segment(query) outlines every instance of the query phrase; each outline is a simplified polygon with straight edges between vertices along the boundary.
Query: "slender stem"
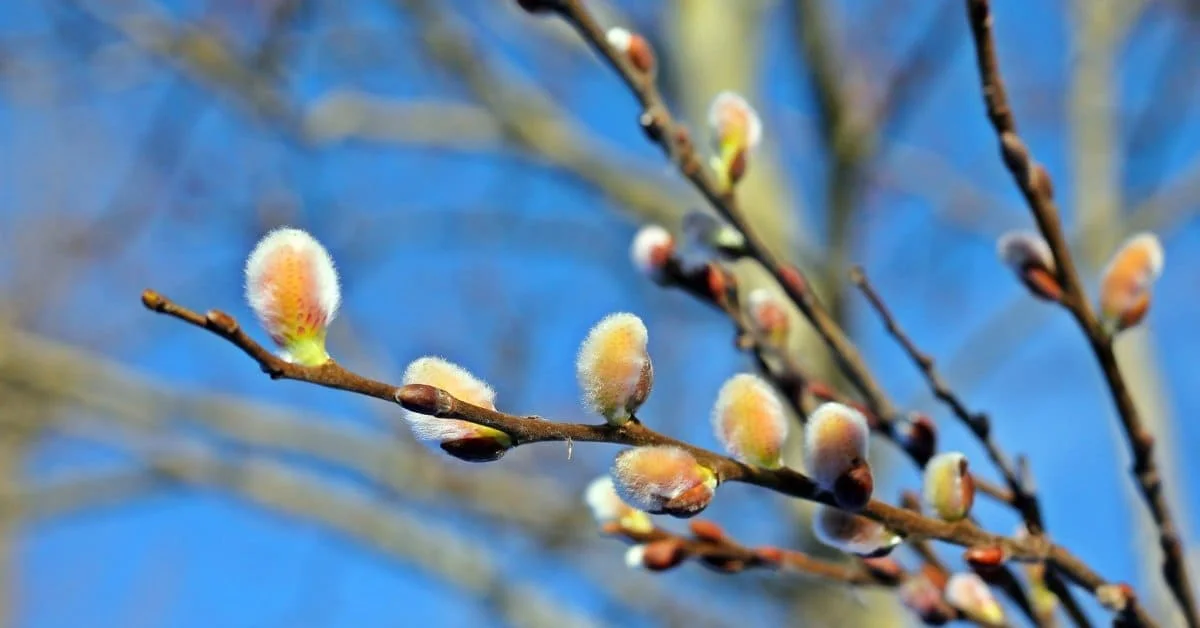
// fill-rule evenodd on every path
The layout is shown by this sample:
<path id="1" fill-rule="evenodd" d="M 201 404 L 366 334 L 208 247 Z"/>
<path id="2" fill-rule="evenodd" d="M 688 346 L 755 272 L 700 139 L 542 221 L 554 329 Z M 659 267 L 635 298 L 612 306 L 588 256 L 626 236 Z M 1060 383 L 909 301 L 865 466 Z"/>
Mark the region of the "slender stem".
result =
<path id="1" fill-rule="evenodd" d="M 1040 231 L 1054 254 L 1058 281 L 1063 289 L 1061 303 L 1072 315 L 1085 335 L 1102 371 L 1113 400 L 1132 455 L 1132 474 L 1159 530 L 1160 544 L 1164 554 L 1163 575 L 1177 601 L 1190 628 L 1200 628 L 1200 619 L 1177 525 L 1163 494 L 1161 477 L 1154 456 L 1154 438 L 1145 428 L 1113 352 L 1112 337 L 1100 324 L 1089 302 L 1062 228 L 1058 210 L 1054 201 L 1051 177 L 1043 166 L 1036 162 L 1018 133 L 1015 120 L 1002 78 L 992 29 L 993 21 L 989 0 L 966 0 L 967 13 L 974 43 L 987 115 L 997 135 L 1003 160 L 1031 210 Z"/>

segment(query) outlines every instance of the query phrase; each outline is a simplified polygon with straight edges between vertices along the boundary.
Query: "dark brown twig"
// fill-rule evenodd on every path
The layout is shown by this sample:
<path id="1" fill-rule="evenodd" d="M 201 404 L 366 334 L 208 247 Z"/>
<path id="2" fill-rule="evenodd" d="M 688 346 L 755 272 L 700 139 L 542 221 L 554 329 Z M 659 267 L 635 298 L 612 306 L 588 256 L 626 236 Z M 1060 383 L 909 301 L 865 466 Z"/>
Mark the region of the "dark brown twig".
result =
<path id="1" fill-rule="evenodd" d="M 1072 315 L 1085 335 L 1103 373 L 1131 450 L 1133 475 L 1160 532 L 1160 544 L 1164 554 L 1163 575 L 1177 601 L 1190 628 L 1200 628 L 1200 620 L 1177 526 L 1162 491 L 1162 479 L 1153 455 L 1154 438 L 1145 428 L 1116 359 L 1112 346 L 1113 336 L 1103 328 L 1091 306 L 1072 257 L 1053 197 L 1052 179 L 1045 168 L 1035 160 L 1019 135 L 1000 71 L 993 31 L 990 0 L 967 0 L 966 7 L 974 44 L 987 115 L 998 137 L 1003 160 L 1031 210 L 1040 231 L 1052 250 L 1056 264 L 1057 279 L 1063 290 L 1061 303 Z"/>
<path id="2" fill-rule="evenodd" d="M 332 361 L 314 368 L 286 362 L 249 337 L 231 315 L 214 310 L 203 315 L 183 307 L 152 290 L 143 291 L 142 300 L 145 307 L 212 332 L 240 349 L 258 363 L 261 369 L 273 379 L 290 379 L 351 392 L 401 405 L 410 410 L 436 417 L 463 420 L 506 432 L 515 446 L 539 442 L 601 442 L 638 446 L 668 445 L 684 449 L 715 474 L 719 482 L 739 482 L 758 486 L 792 497 L 834 506 L 833 498 L 803 474 L 789 468 L 769 469 L 752 466 L 661 434 L 635 421 L 618 426 L 559 423 L 531 416 L 517 416 L 464 403 L 443 390 L 423 385 L 396 386 L 358 375 Z M 941 540 L 958 546 L 1000 548 L 1011 560 L 1051 563 L 1073 582 L 1092 591 L 1109 583 L 1074 555 L 1041 537 L 1015 539 L 991 534 L 966 521 L 952 523 L 927 518 L 908 510 L 872 499 L 859 513 L 908 538 Z M 1135 600 L 1130 600 L 1128 614 L 1137 620 L 1136 626 L 1157 626 Z"/>
<path id="3" fill-rule="evenodd" d="M 872 285 L 861 266 L 851 270 L 851 281 L 861 291 L 883 322 L 887 332 L 899 344 L 921 372 L 930 388 L 938 399 L 947 405 L 981 443 L 993 464 L 1000 472 L 1012 495 L 1011 503 L 1021 516 L 1028 532 L 1035 535 L 1045 534 L 1045 527 L 1037 495 L 1029 480 L 1008 457 L 992 437 L 989 419 L 985 414 L 971 411 L 938 372 L 933 358 L 921 350 L 902 328 L 882 298 Z M 1051 567 L 1046 574 L 1047 585 L 1059 598 L 1077 626 L 1089 626 L 1090 622 L 1068 588 L 1064 585 Z"/>

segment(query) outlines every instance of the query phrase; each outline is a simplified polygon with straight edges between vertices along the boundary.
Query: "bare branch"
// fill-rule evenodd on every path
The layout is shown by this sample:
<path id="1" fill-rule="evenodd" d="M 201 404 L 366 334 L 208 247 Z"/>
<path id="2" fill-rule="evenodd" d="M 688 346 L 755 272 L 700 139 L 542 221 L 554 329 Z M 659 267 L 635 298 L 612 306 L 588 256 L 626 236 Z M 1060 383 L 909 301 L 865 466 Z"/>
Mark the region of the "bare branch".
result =
<path id="1" fill-rule="evenodd" d="M 599 442 L 640 446 L 671 446 L 681 448 L 714 473 L 719 482 L 739 482 L 758 486 L 784 495 L 834 506 L 833 497 L 804 474 L 788 468 L 770 469 L 748 465 L 728 457 L 673 439 L 632 421 L 619 426 L 559 423 L 532 416 L 517 416 L 465 403 L 443 390 L 424 385 L 394 386 L 352 373 L 331 360 L 322 366 L 308 367 L 285 362 L 250 338 L 230 315 L 214 310 L 202 316 L 149 290 L 143 294 L 143 303 L 150 309 L 207 330 L 232 343 L 256 361 L 269 376 L 307 382 L 400 404 L 409 410 L 440 418 L 463 420 L 505 432 L 515 446 L 540 442 Z M 942 540 L 958 546 L 997 548 L 1012 560 L 1050 563 L 1072 581 L 1092 591 L 1107 584 L 1105 580 L 1068 551 L 1038 536 L 1016 539 L 991 534 L 966 521 L 952 523 L 930 519 L 912 511 L 872 500 L 862 509 L 861 514 L 908 538 Z M 1137 626 L 1156 626 L 1133 599 L 1127 611 Z"/>
<path id="2" fill-rule="evenodd" d="M 992 16 L 989 0 L 967 0 L 966 5 L 978 62 L 987 114 L 997 134 L 1004 161 L 1031 210 L 1041 232 L 1054 253 L 1058 282 L 1063 288 L 1062 303 L 1074 317 L 1086 337 L 1101 367 L 1131 449 L 1133 475 L 1160 530 L 1160 542 L 1164 555 L 1163 574 L 1183 611 L 1189 626 L 1198 628 L 1200 621 L 1178 530 L 1162 490 L 1162 480 L 1153 455 L 1154 438 L 1145 428 L 1116 360 L 1112 345 L 1112 336 L 1102 328 L 1088 300 L 1066 240 L 1054 201 L 1051 177 L 1043 166 L 1035 161 L 1019 135 L 1001 75 L 992 30 Z"/>

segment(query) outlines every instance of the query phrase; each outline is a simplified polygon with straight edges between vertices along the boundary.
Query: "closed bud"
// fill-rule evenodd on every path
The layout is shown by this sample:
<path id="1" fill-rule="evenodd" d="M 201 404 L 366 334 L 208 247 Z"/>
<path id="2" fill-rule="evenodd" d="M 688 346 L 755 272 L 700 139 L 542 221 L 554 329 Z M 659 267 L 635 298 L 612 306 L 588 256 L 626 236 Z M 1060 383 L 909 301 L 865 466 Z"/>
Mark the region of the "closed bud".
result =
<path id="1" fill-rule="evenodd" d="M 283 352 L 282 357 L 291 362 L 307 366 L 317 366 L 330 361 L 325 345 L 327 327 L 334 318 L 340 303 L 340 292 L 337 273 L 331 257 L 321 244 L 306 232 L 292 228 L 278 228 L 262 238 L 248 257 L 245 267 L 245 296 L 257 318 Z"/>
<path id="2" fill-rule="evenodd" d="M 923 466 L 930 460 L 936 451 L 937 439 L 937 433 L 936 426 L 927 415 L 917 412 L 911 412 L 898 423 L 896 430 L 898 440 L 911 457 Z"/>
<path id="3" fill-rule="evenodd" d="M 1097 587 L 1095 594 L 1097 599 L 1103 607 L 1111 611 L 1118 613 L 1125 611 L 1128 607 L 1130 602 L 1135 599 L 1134 591 L 1130 585 L 1123 583 L 1115 583 L 1113 584 L 1108 584 Z"/>
<path id="4" fill-rule="evenodd" d="M 708 114 L 708 121 L 718 153 L 714 160 L 714 167 L 724 181 L 731 184 L 740 180 L 744 174 L 749 153 L 754 150 L 761 141 L 762 131 L 761 121 L 757 113 L 743 97 L 733 92 L 726 91 L 717 95 L 711 103 Z"/>
<path id="5" fill-rule="evenodd" d="M 881 557 L 887 555 L 902 541 L 901 537 L 877 522 L 859 515 L 826 505 L 819 505 L 813 519 L 814 533 L 817 539 L 826 545 L 841 551 L 865 557 Z"/>
<path id="6" fill-rule="evenodd" d="M 611 425 L 619 425 L 628 421 L 647 398 L 653 382 L 653 369 L 647 350 L 648 335 L 645 325 L 637 316 L 627 313 L 616 313 L 606 317 L 593 327 L 580 347 L 577 362 L 577 376 L 584 393 L 583 402 L 591 410 L 605 417 Z"/>
<path id="7" fill-rule="evenodd" d="M 650 224 L 639 229 L 633 240 L 630 253 L 634 264 L 641 272 L 655 279 L 660 277 L 663 269 L 675 252 L 674 237 L 662 226 Z"/>
<path id="8" fill-rule="evenodd" d="M 417 440 L 437 443 L 442 450 L 455 457 L 470 462 L 486 462 L 496 460 L 503 456 L 512 445 L 511 437 L 502 431 L 462 420 L 437 418 L 406 409 L 404 416 Z M 406 386 L 416 384 L 431 386 L 445 391 L 457 399 L 476 406 L 494 410 L 495 393 L 489 386 L 458 365 L 437 357 L 423 357 L 411 362 L 404 373 L 403 382 Z"/>
<path id="9" fill-rule="evenodd" d="M 975 489 L 974 482 L 969 472 L 967 458 L 959 452 L 947 452 L 934 456 L 925 466 L 923 487 L 924 499 L 940 518 L 947 521 L 959 521 L 968 515 L 974 500 Z"/>
<path id="10" fill-rule="evenodd" d="M 694 537 L 698 540 L 720 543 L 725 539 L 725 534 L 722 528 L 717 524 L 711 521 L 703 520 L 694 520 L 689 523 L 689 528 Z"/>
<path id="11" fill-rule="evenodd" d="M 747 303 L 751 322 L 755 330 L 765 338 L 767 342 L 776 347 L 781 347 L 786 344 L 790 325 L 787 310 L 782 301 L 769 290 L 764 288 L 758 288 L 751 291 L 747 297 Z"/>
<path id="12" fill-rule="evenodd" d="M 868 423 L 862 413 L 848 406 L 835 402 L 825 402 L 810 415 L 805 427 L 805 442 L 804 453 L 807 466 L 815 482 L 822 488 L 833 493 L 839 504 L 844 508 L 857 510 L 867 503 L 873 490 L 873 481 L 870 468 L 867 462 L 869 433 Z"/>
<path id="13" fill-rule="evenodd" d="M 905 580 L 899 588 L 899 596 L 902 603 L 922 620 L 926 625 L 942 625 L 948 623 L 957 616 L 957 612 L 946 603 L 939 587 L 924 575 L 916 575 Z"/>
<path id="14" fill-rule="evenodd" d="M 642 557 L 642 565 L 647 569 L 653 571 L 664 571 L 676 567 L 685 559 L 687 555 L 681 542 L 677 539 L 672 538 L 653 541 L 643 546 Z"/>
<path id="15" fill-rule="evenodd" d="M 1103 271 L 1100 290 L 1100 312 L 1106 327 L 1113 331 L 1119 331 L 1137 324 L 1145 317 L 1150 305 L 1150 287 L 1161 274 L 1164 264 L 1164 252 L 1157 237 L 1150 233 L 1143 233 L 1130 238 L 1116 253 Z"/>
<path id="16" fill-rule="evenodd" d="M 650 518 L 646 513 L 636 509 L 624 502 L 617 493 L 611 477 L 606 475 L 597 478 L 590 483 L 586 489 L 584 498 L 596 522 L 602 526 L 609 523 L 616 523 L 621 531 L 644 533 L 652 531 L 654 526 Z"/>
<path id="17" fill-rule="evenodd" d="M 1056 301 L 1061 297 L 1062 289 L 1056 277 L 1056 266 L 1052 252 L 1047 242 L 1039 234 L 1023 231 L 1012 231 L 1001 236 L 997 243 L 997 254 L 1010 268 L 1034 295 L 1045 300 Z"/>
<path id="18" fill-rule="evenodd" d="M 610 45 L 624 56 L 633 68 L 644 74 L 653 75 L 656 70 L 656 59 L 653 49 L 645 38 L 639 34 L 618 27 L 612 28 L 605 34 Z"/>
<path id="19" fill-rule="evenodd" d="M 612 469 L 612 475 L 617 492 L 625 501 L 634 507 L 652 514 L 667 514 L 678 517 L 689 517 L 699 513 L 711 502 L 718 481 L 713 472 L 699 463 L 691 454 L 680 448 L 672 446 L 651 446 L 626 450 L 617 456 Z"/>
<path id="20" fill-rule="evenodd" d="M 975 572 L 985 576 L 996 573 L 999 568 L 1007 561 L 1006 551 L 1000 546 L 989 546 L 987 547 L 974 547 L 967 549 L 964 553 L 964 559 Z"/>
<path id="21" fill-rule="evenodd" d="M 751 374 L 739 374 L 729 379 L 720 390 L 713 409 L 712 420 L 716 436 L 726 451 L 737 459 L 750 464 L 774 468 L 781 466 L 781 452 L 787 433 L 788 419 L 783 405 L 770 384 L 759 377 Z"/>
<path id="22" fill-rule="evenodd" d="M 1005 617 L 1002 608 L 986 584 L 976 573 L 962 572 L 952 575 L 947 582 L 944 595 L 947 602 L 970 619 L 985 626 L 1004 626 Z"/>

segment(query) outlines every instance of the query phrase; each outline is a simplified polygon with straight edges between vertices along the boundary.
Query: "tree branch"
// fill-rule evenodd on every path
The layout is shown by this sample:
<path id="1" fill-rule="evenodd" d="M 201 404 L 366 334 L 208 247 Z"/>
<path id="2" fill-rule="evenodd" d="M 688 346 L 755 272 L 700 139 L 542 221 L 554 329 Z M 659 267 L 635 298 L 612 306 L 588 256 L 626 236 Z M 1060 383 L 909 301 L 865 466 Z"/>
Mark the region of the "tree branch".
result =
<path id="1" fill-rule="evenodd" d="M 149 289 L 143 293 L 143 302 L 148 308 L 212 332 L 245 352 L 273 379 L 290 379 L 359 394 L 401 405 L 410 410 L 440 418 L 463 420 L 505 432 L 515 446 L 540 442 L 599 442 L 637 446 L 674 446 L 685 450 L 713 472 L 719 482 L 739 482 L 758 486 L 788 496 L 834 506 L 833 497 L 805 475 L 787 467 L 770 469 L 748 465 L 733 459 L 671 438 L 634 421 L 618 426 L 559 423 L 532 416 L 517 416 L 461 402 L 445 391 L 425 385 L 394 386 L 350 372 L 332 360 L 322 366 L 308 367 L 285 362 L 249 337 L 230 315 L 214 310 L 202 315 L 180 306 Z M 912 511 L 872 500 L 859 513 L 908 538 L 940 540 L 963 547 L 999 548 L 1010 559 L 1029 562 L 1048 562 L 1075 583 L 1093 592 L 1108 582 L 1068 551 L 1038 536 L 1016 539 L 991 534 L 966 521 L 952 523 L 930 519 Z M 1136 626 L 1157 626 L 1132 599 L 1126 611 Z"/>
<path id="2" fill-rule="evenodd" d="M 1133 459 L 1132 472 L 1159 530 L 1160 542 L 1164 555 L 1163 573 L 1191 628 L 1200 627 L 1200 621 L 1178 530 L 1162 490 L 1162 482 L 1153 453 L 1154 438 L 1145 428 L 1116 360 L 1112 345 L 1112 336 L 1102 328 L 1088 300 L 1066 240 L 1054 201 L 1051 178 L 1043 166 L 1035 161 L 1019 135 L 1001 75 L 992 28 L 990 0 L 967 0 L 966 7 L 977 59 L 987 115 L 997 134 L 1003 159 L 1031 210 L 1040 231 L 1054 254 L 1058 281 L 1063 289 L 1062 304 L 1072 315 L 1085 335 L 1102 370 L 1128 441 Z"/>

